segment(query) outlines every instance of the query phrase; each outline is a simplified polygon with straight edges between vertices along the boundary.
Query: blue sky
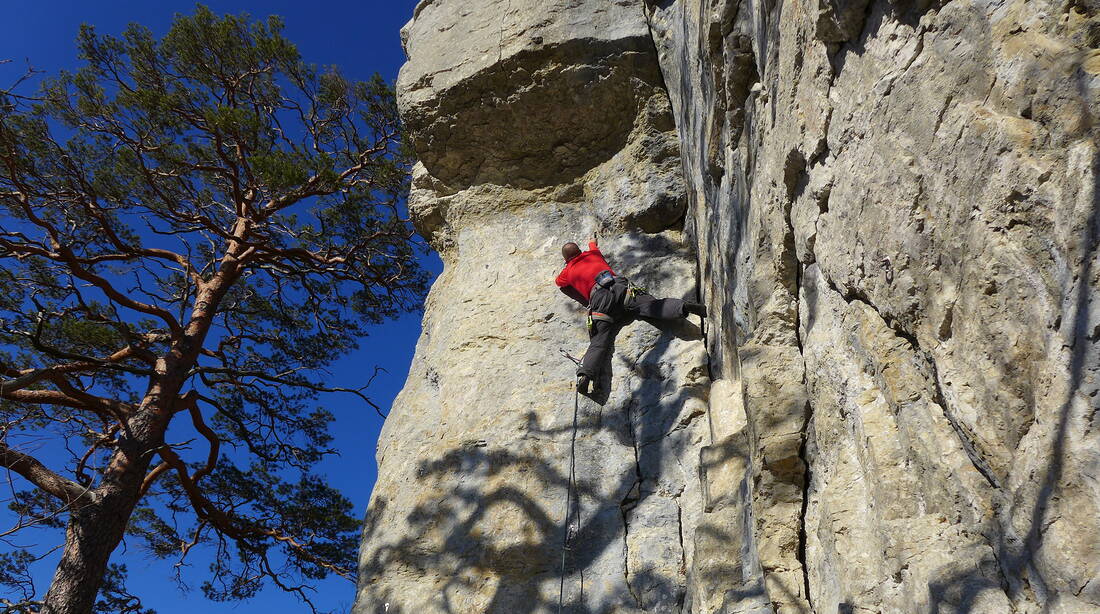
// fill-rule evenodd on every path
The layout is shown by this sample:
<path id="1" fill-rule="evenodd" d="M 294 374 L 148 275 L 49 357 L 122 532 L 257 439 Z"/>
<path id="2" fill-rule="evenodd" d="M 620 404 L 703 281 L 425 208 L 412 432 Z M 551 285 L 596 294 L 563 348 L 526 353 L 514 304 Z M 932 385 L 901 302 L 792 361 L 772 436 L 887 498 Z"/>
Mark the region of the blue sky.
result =
<path id="1" fill-rule="evenodd" d="M 204 3 L 217 13 L 248 13 L 256 18 L 274 14 L 284 17 L 286 37 L 297 44 L 306 62 L 338 66 L 350 78 L 365 79 L 377 72 L 392 81 L 404 59 L 398 29 L 410 18 L 416 0 L 344 0 L 309 2 L 297 0 L 211 0 Z M 0 66 L 0 84 L 5 86 L 21 73 L 26 61 L 49 76 L 61 69 L 76 69 L 75 36 L 80 23 L 94 24 L 100 33 L 119 34 L 129 22 L 139 22 L 160 35 L 167 31 L 174 13 L 192 11 L 195 3 L 172 0 L 6 0 L 0 28 L 0 59 L 12 59 L 12 63 Z M 195 590 L 183 595 L 176 589 L 170 564 L 148 559 L 134 546 L 117 550 L 113 561 L 125 563 L 130 570 L 129 588 L 160 614 L 189 613 L 199 606 L 206 613 L 308 612 L 290 596 L 272 588 L 249 602 L 222 604 L 207 601 L 197 589 L 209 558 L 193 558 Z M 334 445 L 342 455 L 321 465 L 332 484 L 342 490 L 355 504 L 360 514 L 365 510 L 376 475 L 374 452 L 381 421 L 371 408 L 347 398 L 334 396 L 325 400 L 336 416 Z M 361 350 L 336 364 L 332 370 L 332 385 L 358 385 L 379 366 L 389 371 L 376 379 L 367 394 L 387 410 L 406 377 L 420 327 L 418 314 L 376 327 L 361 345 Z M 347 612 L 354 596 L 354 588 L 344 580 L 332 580 L 321 585 L 316 601 L 319 607 Z M 39 590 L 44 592 L 52 572 L 52 563 L 39 570 Z M 423 261 L 433 272 L 440 270 L 439 260 L 433 254 Z M 36 535 L 34 541 L 48 543 L 54 536 Z"/>

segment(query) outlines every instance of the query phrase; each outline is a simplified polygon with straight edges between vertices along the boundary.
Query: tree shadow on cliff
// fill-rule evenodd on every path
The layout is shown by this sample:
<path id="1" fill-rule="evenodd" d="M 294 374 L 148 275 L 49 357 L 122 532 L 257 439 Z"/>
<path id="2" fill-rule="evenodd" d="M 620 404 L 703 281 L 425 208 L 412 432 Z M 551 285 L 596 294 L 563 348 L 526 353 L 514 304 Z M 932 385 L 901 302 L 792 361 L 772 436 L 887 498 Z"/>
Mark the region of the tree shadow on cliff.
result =
<path id="1" fill-rule="evenodd" d="M 1089 382 L 1088 374 L 1100 371 L 1100 354 L 1096 348 L 1098 335 L 1090 318 L 1091 304 L 1095 297 L 1092 282 L 1100 244 L 1100 169 L 1100 156 L 1094 155 L 1092 162 L 1092 206 L 1083 231 L 1081 265 L 1075 275 L 1068 276 L 1062 287 L 1066 296 L 1073 297 L 1063 305 L 1072 305 L 1071 317 L 1063 327 L 1071 344 L 1068 387 L 1066 395 L 1057 413 L 1057 421 L 1047 457 L 1048 462 L 1029 516 L 1026 535 L 1020 537 L 1004 530 L 1004 525 L 1011 523 L 1011 509 L 1002 510 L 1002 517 L 990 519 L 988 533 L 1000 537 L 995 546 L 996 560 L 991 562 L 993 570 L 971 569 L 953 574 L 929 585 L 933 614 L 939 614 L 944 606 L 948 612 L 967 614 L 974 610 L 982 593 L 989 590 L 1003 590 L 1013 602 L 1025 592 L 1041 604 L 1054 598 L 1060 591 L 1051 585 L 1037 564 L 1037 557 L 1043 546 L 1051 507 L 1059 498 L 1058 492 L 1064 470 L 1067 439 L 1073 416 L 1074 400 L 1090 404 L 1089 398 L 1096 393 L 1095 382 Z M 999 582 L 989 578 L 999 572 Z M 1090 421 L 1094 421 L 1096 413 L 1094 409 Z M 1095 428 L 1091 422 L 1085 429 Z M 1047 560 L 1045 567 L 1054 564 Z M 1013 493 L 1004 493 L 1008 499 Z"/>
<path id="2" fill-rule="evenodd" d="M 490 448 L 480 441 L 457 447 L 416 467 L 417 489 L 425 494 L 423 502 L 405 515 L 406 535 L 391 536 L 378 533 L 389 503 L 379 495 L 372 504 L 362 537 L 371 558 L 362 564 L 358 614 L 403 614 L 401 602 L 411 602 L 409 596 L 393 595 L 382 580 L 387 575 L 410 576 L 429 590 L 439 589 L 432 608 L 449 613 L 529 614 L 557 611 L 564 531 L 571 533 L 565 553 L 565 611 L 575 614 L 599 614 L 625 607 L 648 612 L 673 611 L 648 608 L 647 604 L 683 601 L 684 577 L 668 575 L 645 561 L 630 568 L 629 582 L 597 588 L 603 597 L 586 596 L 585 572 L 613 557 L 620 557 L 630 519 L 624 503 L 638 504 L 653 494 L 650 485 L 659 480 L 666 446 L 637 443 L 664 438 L 663 431 L 675 428 L 675 416 L 695 390 L 680 389 L 671 396 L 644 379 L 626 395 L 623 413 L 609 414 L 596 404 L 582 403 L 577 429 L 578 469 L 570 529 L 562 525 L 569 477 L 568 454 L 572 425 L 542 428 L 534 414 L 529 414 L 527 438 L 511 448 Z M 601 473 L 600 440 L 607 442 L 607 434 L 620 446 L 634 448 L 635 465 L 617 475 Z M 653 370 L 676 337 L 662 334 L 636 361 L 642 371 Z M 543 441 L 553 441 L 561 469 L 547 462 Z M 561 412 L 572 410 L 563 401 Z M 425 547 L 440 542 L 441 548 Z"/>
<path id="3" fill-rule="evenodd" d="M 1088 393 L 1095 394 L 1095 382 L 1091 383 L 1092 391 L 1084 390 L 1087 373 L 1100 371 L 1100 353 L 1096 351 L 1097 331 L 1090 328 L 1095 324 L 1090 321 L 1091 303 L 1096 297 L 1092 283 L 1100 238 L 1100 156 L 1094 155 L 1091 168 L 1094 179 L 1092 190 L 1093 201 L 1082 239 L 1082 265 L 1076 276 L 1077 285 L 1073 305 L 1074 312 L 1069 330 L 1072 349 L 1069 363 L 1070 375 L 1066 397 L 1059 410 L 1055 435 L 1050 447 L 1050 460 L 1031 514 L 1030 526 L 1020 551 L 1014 552 L 1007 544 L 1003 546 L 999 557 L 1012 576 L 1021 577 L 1026 571 L 1029 583 L 1046 593 L 1051 593 L 1047 582 L 1035 565 L 1035 558 L 1043 543 L 1047 515 L 1063 474 L 1066 444 L 1075 398 L 1087 403 Z M 1069 281 L 1066 285 L 1067 294 L 1073 289 Z"/>
<path id="4" fill-rule="evenodd" d="M 439 611 L 465 614 L 466 610 L 455 603 L 465 588 L 475 592 L 479 580 L 495 576 L 499 585 L 484 612 L 535 612 L 544 603 L 538 595 L 514 594 L 524 588 L 537 589 L 539 577 L 552 578 L 560 558 L 561 522 L 552 512 L 542 508 L 534 498 L 512 485 L 488 487 L 498 475 L 530 472 L 542 487 L 565 493 L 569 474 L 556 471 L 535 454 L 519 454 L 506 450 L 471 447 L 452 449 L 434 460 L 422 462 L 417 469 L 417 488 L 432 490 L 438 495 L 410 510 L 405 519 L 410 532 L 398 539 L 373 533 L 364 534 L 364 541 L 372 545 L 373 558 L 362 566 L 361 578 L 380 579 L 389 574 L 412 575 L 414 582 L 430 582 L 432 578 L 444 579 L 436 603 Z M 484 535 L 493 529 L 492 515 L 500 511 L 502 519 L 511 515 L 529 534 L 504 546 L 498 546 Z M 408 601 L 410 596 L 374 595 L 360 601 L 376 608 L 370 614 L 388 612 L 380 605 L 394 596 L 400 601 Z M 592 483 L 582 475 L 575 486 L 578 498 L 590 500 L 596 495 Z M 441 549 L 427 549 L 424 542 L 433 533 L 444 533 Z M 369 515 L 385 515 L 387 503 L 383 498 L 373 502 Z M 369 590 L 372 584 L 369 580 L 361 583 Z"/>

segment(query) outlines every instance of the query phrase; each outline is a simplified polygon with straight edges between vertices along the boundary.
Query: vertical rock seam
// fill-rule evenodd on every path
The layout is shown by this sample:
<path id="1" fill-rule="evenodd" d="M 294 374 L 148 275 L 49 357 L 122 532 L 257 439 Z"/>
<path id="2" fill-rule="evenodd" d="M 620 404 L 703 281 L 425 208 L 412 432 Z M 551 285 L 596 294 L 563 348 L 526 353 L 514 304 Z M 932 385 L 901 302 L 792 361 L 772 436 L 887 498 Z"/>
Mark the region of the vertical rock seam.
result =
<path id="1" fill-rule="evenodd" d="M 418 229 L 442 255 L 445 269 L 430 291 L 413 366 L 378 440 L 379 472 L 363 531 L 355 614 L 546 613 L 557 611 L 562 515 L 568 475 L 573 369 L 556 350 L 584 351 L 583 312 L 553 288 L 561 243 L 597 235 L 614 268 L 657 295 L 702 298 L 710 311 L 705 328 L 632 323 L 618 337 L 607 397 L 581 402 L 576 451 L 578 527 L 567 554 L 565 610 L 573 613 L 778 614 L 900 613 L 941 614 L 1100 613 L 1100 393 L 1100 190 L 1100 7 L 1088 0 L 912 0 L 422 0 L 401 35 L 409 58 L 397 81 L 400 105 L 417 158 L 409 206 Z"/>

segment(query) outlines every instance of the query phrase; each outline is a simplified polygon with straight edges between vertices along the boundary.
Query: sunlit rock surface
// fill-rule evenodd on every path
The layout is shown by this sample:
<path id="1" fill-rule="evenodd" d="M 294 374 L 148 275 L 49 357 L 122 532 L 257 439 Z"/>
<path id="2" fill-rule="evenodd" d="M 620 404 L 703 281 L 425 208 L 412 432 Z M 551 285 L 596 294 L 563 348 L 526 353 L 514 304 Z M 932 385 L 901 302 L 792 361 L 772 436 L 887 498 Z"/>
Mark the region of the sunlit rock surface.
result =
<path id="1" fill-rule="evenodd" d="M 583 312 L 553 288 L 561 243 L 597 234 L 614 267 L 656 294 L 704 299 L 711 311 L 704 329 L 633 324 L 619 336 L 609 397 L 580 401 L 575 470 L 581 500 L 566 554 L 565 610 L 577 613 L 1100 613 L 1100 285 L 1097 115 L 1100 111 L 1100 5 L 1088 0 L 978 2 L 642 0 L 424 0 L 403 33 L 410 59 L 398 80 L 402 107 L 419 159 L 410 206 L 419 228 L 444 257 L 445 269 L 431 293 L 412 371 L 378 442 L 379 477 L 366 518 L 356 613 L 557 612 L 573 405 L 572 365 L 557 351 L 584 352 Z"/>
<path id="2" fill-rule="evenodd" d="M 401 72 L 400 93 L 405 116 L 422 162 L 416 169 L 410 207 L 420 230 L 441 253 L 446 268 L 431 291 L 411 375 L 385 425 L 378 448 L 379 476 L 367 517 L 356 612 L 419 614 L 433 612 L 547 612 L 558 607 L 574 400 L 574 365 L 558 349 L 580 356 L 586 347 L 585 312 L 554 287 L 563 242 L 597 236 L 614 269 L 659 296 L 696 297 L 694 258 L 682 231 L 686 202 L 677 134 L 644 13 L 632 3 L 437 1 L 422 4 L 406 32 L 411 60 Z M 658 328 L 638 321 L 618 336 L 610 393 L 579 404 L 575 473 L 580 503 L 575 508 L 563 600 L 572 611 L 674 612 L 684 600 L 690 552 L 683 547 L 702 512 L 697 467 L 708 389 L 705 345 L 695 324 Z"/>

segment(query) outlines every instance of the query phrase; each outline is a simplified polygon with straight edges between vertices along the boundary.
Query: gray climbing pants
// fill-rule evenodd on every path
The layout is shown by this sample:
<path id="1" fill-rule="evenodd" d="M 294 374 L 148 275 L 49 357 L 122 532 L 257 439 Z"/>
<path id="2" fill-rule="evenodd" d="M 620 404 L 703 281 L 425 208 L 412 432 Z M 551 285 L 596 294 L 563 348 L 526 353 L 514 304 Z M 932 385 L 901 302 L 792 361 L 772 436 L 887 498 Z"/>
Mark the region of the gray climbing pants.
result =
<path id="1" fill-rule="evenodd" d="M 603 314 L 609 317 L 610 321 L 600 318 L 593 318 L 589 329 L 590 344 L 582 359 L 578 374 L 584 374 L 593 382 L 598 381 L 614 347 L 614 339 L 621 328 L 639 318 L 654 320 L 674 320 L 686 317 L 683 300 L 674 298 L 658 299 L 642 291 L 632 293 L 629 281 L 619 276 L 609 288 L 593 287 L 590 298 L 590 308 L 593 313 Z"/>

